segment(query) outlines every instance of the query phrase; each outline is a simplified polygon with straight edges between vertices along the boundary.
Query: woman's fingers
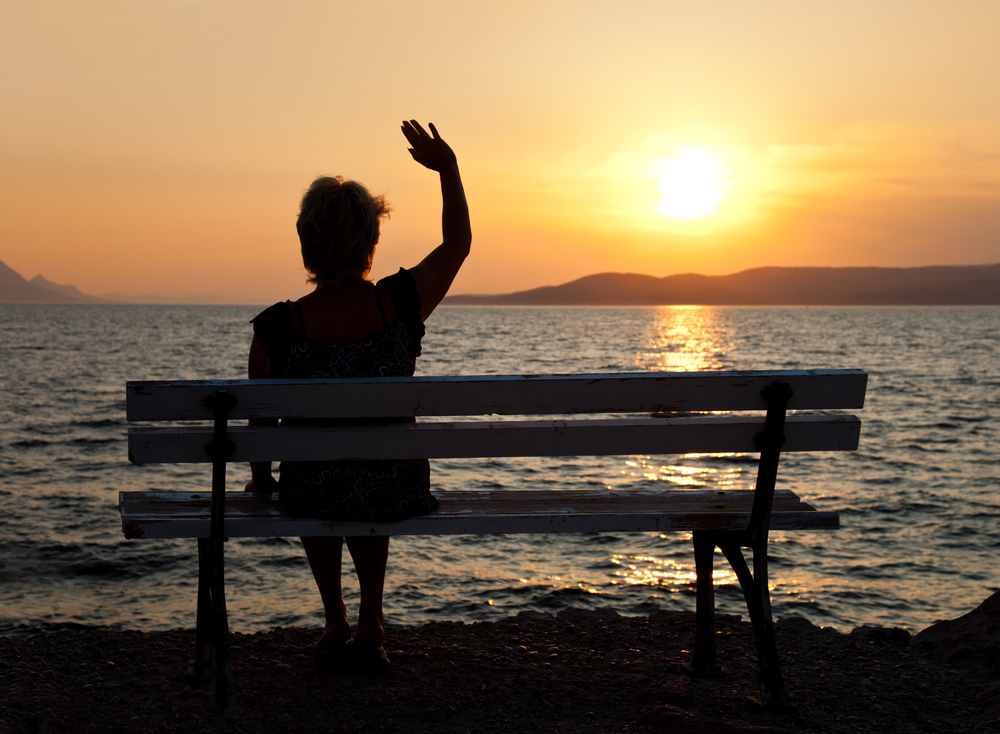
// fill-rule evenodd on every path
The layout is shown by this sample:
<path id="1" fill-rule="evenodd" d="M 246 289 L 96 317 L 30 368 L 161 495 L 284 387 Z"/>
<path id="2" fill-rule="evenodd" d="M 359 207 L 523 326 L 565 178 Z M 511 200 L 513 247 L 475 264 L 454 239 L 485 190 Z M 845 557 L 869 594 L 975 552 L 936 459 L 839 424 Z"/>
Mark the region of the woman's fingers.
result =
<path id="1" fill-rule="evenodd" d="M 441 137 L 434 123 L 429 123 L 430 133 L 425 130 L 416 119 L 402 122 L 402 132 L 412 147 L 408 149 L 414 159 L 426 167 L 439 172 L 449 165 L 453 165 L 455 161 L 454 153 Z"/>
<path id="2" fill-rule="evenodd" d="M 410 144 L 414 146 L 418 145 L 420 140 L 419 132 L 408 122 L 404 122 L 401 129 L 404 135 Z"/>
<path id="3" fill-rule="evenodd" d="M 428 123 L 432 134 L 427 133 L 417 120 L 412 120 L 403 122 L 402 131 L 413 146 L 421 142 L 433 140 L 440 142 L 441 138 L 433 123 Z"/>
<path id="4" fill-rule="evenodd" d="M 413 144 L 416 144 L 420 138 L 420 131 L 410 122 L 404 122 L 402 125 L 402 130 L 407 139 Z"/>
<path id="5" fill-rule="evenodd" d="M 418 141 L 423 138 L 428 138 L 430 137 L 420 124 L 415 120 L 411 120 L 404 123 L 403 129 L 408 139 L 412 141 Z"/>

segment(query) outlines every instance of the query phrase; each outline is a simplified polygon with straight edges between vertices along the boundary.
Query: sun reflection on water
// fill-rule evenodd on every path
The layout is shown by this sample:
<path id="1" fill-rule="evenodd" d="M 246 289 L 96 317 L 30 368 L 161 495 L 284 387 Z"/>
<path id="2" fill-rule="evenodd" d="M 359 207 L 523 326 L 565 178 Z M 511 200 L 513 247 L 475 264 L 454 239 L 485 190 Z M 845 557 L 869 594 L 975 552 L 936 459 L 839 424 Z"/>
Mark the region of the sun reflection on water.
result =
<path id="1" fill-rule="evenodd" d="M 696 581 L 695 571 L 692 564 L 682 565 L 671 560 L 647 555 L 633 555 L 613 554 L 610 561 L 621 568 L 613 573 L 617 583 L 621 585 L 637 585 L 663 587 L 666 591 L 674 593 L 693 587 Z M 721 563 L 717 563 L 713 569 L 713 585 L 717 586 L 721 585 L 738 584 L 738 578 L 723 558 Z"/>
<path id="2" fill-rule="evenodd" d="M 649 322 L 647 331 L 635 354 L 636 367 L 643 370 L 668 371 L 714 371 L 734 368 L 735 339 L 730 326 L 722 319 L 719 309 L 705 306 L 664 306 L 656 309 Z M 754 486 L 755 466 L 744 458 L 746 454 L 730 453 L 709 454 L 694 453 L 676 456 L 629 455 L 620 474 L 624 480 L 634 482 L 665 482 L 677 489 L 750 489 Z M 622 586 L 652 586 L 674 594 L 694 587 L 696 579 L 694 565 L 687 557 L 681 562 L 649 555 L 631 555 L 613 554 L 609 560 L 620 568 L 612 573 L 614 584 Z M 735 574 L 724 559 L 717 559 L 713 573 L 713 585 L 739 584 Z"/>
<path id="3" fill-rule="evenodd" d="M 627 457 L 624 463 L 625 468 L 620 470 L 621 475 L 629 480 L 666 481 L 678 488 L 699 489 L 715 488 L 726 489 L 752 489 L 756 467 L 741 461 L 747 454 L 736 453 L 703 454 L 703 453 L 674 456 L 654 456 L 634 455 Z"/>
<path id="4" fill-rule="evenodd" d="M 638 369 L 665 371 L 714 371 L 735 368 L 736 341 L 732 326 L 723 316 L 721 309 L 709 306 L 663 306 L 655 309 L 649 319 L 646 332 L 638 346 L 634 359 Z M 679 488 L 719 488 L 723 489 L 752 488 L 755 468 L 745 459 L 746 454 L 721 453 L 717 454 L 689 454 L 678 456 L 629 456 L 620 474 L 628 480 L 665 481 Z"/>
<path id="5" fill-rule="evenodd" d="M 707 306 L 662 306 L 657 309 L 650 320 L 647 333 L 635 356 L 637 367 L 641 369 L 664 371 L 708 371 L 732 368 L 733 362 L 731 355 L 735 344 L 731 327 L 722 320 L 719 309 Z"/>

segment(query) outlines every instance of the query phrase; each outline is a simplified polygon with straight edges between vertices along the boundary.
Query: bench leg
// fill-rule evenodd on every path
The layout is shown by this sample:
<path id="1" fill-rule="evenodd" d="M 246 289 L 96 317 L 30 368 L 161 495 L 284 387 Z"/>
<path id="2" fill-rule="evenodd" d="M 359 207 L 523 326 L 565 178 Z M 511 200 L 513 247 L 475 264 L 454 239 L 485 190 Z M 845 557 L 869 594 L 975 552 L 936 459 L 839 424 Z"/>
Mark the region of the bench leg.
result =
<path id="1" fill-rule="evenodd" d="M 205 400 L 205 404 L 214 412 L 214 430 L 212 439 L 204 448 L 212 458 L 212 502 L 211 533 L 207 543 L 211 572 L 210 598 L 211 608 L 211 701 L 213 713 L 217 715 L 234 715 L 238 712 L 235 694 L 235 687 L 228 636 L 228 622 L 225 598 L 224 557 L 225 534 L 224 530 L 226 469 L 227 460 L 235 451 L 236 447 L 228 438 L 228 413 L 236 404 L 236 397 L 224 390 L 219 390 Z"/>
<path id="2" fill-rule="evenodd" d="M 198 538 L 198 555 L 199 573 L 198 586 L 195 659 L 193 673 L 196 678 L 207 678 L 211 663 L 212 631 L 212 604 L 211 599 L 212 567 L 209 538 Z"/>
<path id="3" fill-rule="evenodd" d="M 224 587 L 224 546 L 223 542 L 213 543 L 209 542 L 210 547 L 212 578 L 211 593 L 211 700 L 213 713 L 217 715 L 235 715 L 237 711 L 235 687 L 228 636 L 228 623 Z"/>
<path id="4" fill-rule="evenodd" d="M 749 570 L 739 543 L 724 542 L 719 544 L 736 573 L 743 591 L 755 636 L 758 658 L 761 706 L 767 711 L 784 712 L 794 712 L 795 707 L 788 698 L 782 680 L 771 612 L 767 576 L 766 546 L 753 549 L 754 573 Z"/>
<path id="5" fill-rule="evenodd" d="M 696 570 L 696 631 L 693 656 L 689 669 L 694 677 L 703 678 L 719 677 L 724 671 L 716 662 L 714 609 L 713 560 L 716 544 L 705 531 L 694 531 L 693 536 Z"/>

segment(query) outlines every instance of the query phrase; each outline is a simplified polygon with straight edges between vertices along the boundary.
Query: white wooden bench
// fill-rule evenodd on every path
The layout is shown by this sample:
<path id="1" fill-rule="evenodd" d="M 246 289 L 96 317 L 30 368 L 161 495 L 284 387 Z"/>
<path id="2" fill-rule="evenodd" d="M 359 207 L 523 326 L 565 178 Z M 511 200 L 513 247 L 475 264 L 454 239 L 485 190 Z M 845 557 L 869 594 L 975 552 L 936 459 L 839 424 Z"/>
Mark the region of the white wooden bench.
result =
<path id="1" fill-rule="evenodd" d="M 120 492 L 123 531 L 128 538 L 198 538 L 200 569 L 195 673 L 211 669 L 213 709 L 220 714 L 236 711 L 224 592 L 223 542 L 229 537 L 667 531 L 693 531 L 697 579 L 697 631 L 691 670 L 697 676 L 716 674 L 712 572 L 714 549 L 719 546 L 731 563 L 743 589 L 757 642 L 762 707 L 779 710 L 792 708 L 782 682 L 771 617 L 766 564 L 768 530 L 834 529 L 840 525 L 837 512 L 815 510 L 788 490 L 774 490 L 780 451 L 840 451 L 857 449 L 861 422 L 851 414 L 787 415 L 786 410 L 825 411 L 863 408 L 867 376 L 861 369 L 770 372 L 651 373 L 586 375 L 439 377 L 324 380 L 239 380 L 127 383 L 127 412 L 129 421 L 196 421 L 200 424 L 129 427 L 129 459 L 138 464 L 170 462 L 213 463 L 212 492 Z M 338 459 L 433 458 L 714 453 L 761 452 L 755 490 L 664 490 L 659 483 L 647 490 L 497 491 L 449 492 L 436 513 L 393 523 L 334 522 L 291 517 L 282 512 L 277 495 L 225 491 L 225 462 Z M 230 427 L 228 421 L 252 418 L 345 418 L 491 415 L 545 416 L 549 419 L 403 423 L 346 427 L 314 426 Z M 753 549 L 753 573 L 743 558 L 743 546 Z M 562 418 L 580 414 L 598 415 L 587 419 Z"/>

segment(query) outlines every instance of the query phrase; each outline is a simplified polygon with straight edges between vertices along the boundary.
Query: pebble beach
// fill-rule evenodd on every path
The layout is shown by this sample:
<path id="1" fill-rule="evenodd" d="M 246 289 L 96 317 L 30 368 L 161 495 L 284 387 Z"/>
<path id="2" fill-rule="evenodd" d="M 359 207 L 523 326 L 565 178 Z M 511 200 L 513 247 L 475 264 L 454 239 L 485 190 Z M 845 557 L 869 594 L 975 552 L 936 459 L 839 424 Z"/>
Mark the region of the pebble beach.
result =
<path id="1" fill-rule="evenodd" d="M 764 714 L 750 704 L 757 686 L 754 640 L 749 622 L 736 615 L 717 615 L 718 652 L 726 675 L 718 680 L 692 679 L 685 670 L 694 636 L 694 612 L 659 612 L 646 617 L 623 617 L 611 609 L 565 609 L 558 616 L 530 611 L 497 622 L 442 622 L 386 629 L 390 671 L 374 677 L 330 673 L 316 668 L 308 651 L 318 631 L 297 627 L 231 636 L 239 712 L 233 717 L 212 716 L 207 685 L 187 675 L 194 644 L 193 630 L 145 632 L 82 627 L 29 638 L 0 637 L 0 732 L 225 732 L 235 734 L 274 732 L 429 732 L 512 732 L 703 733 L 800 732 L 1000 732 L 1000 592 L 966 616 L 932 626 L 913 637 L 904 629 L 862 626 L 846 634 L 796 616 L 777 621 L 777 637 L 786 686 L 798 710 L 793 714 Z"/>

